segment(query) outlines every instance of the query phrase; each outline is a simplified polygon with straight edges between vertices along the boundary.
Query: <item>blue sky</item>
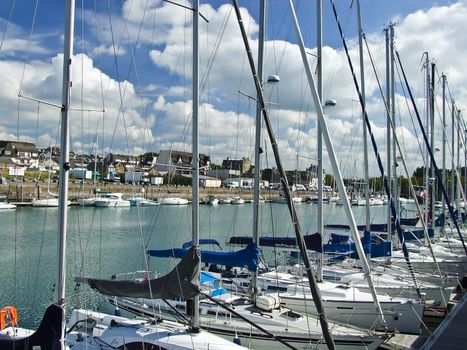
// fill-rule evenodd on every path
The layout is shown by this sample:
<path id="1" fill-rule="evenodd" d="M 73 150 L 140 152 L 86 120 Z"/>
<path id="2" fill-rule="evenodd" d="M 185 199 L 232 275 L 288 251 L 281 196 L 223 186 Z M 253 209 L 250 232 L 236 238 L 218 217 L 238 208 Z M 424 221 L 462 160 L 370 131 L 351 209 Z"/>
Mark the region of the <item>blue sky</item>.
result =
<path id="1" fill-rule="evenodd" d="M 77 152 L 91 152 L 97 136 L 99 153 L 120 152 L 136 154 L 170 148 L 190 151 L 191 141 L 190 111 L 191 81 L 191 13 L 168 3 L 152 0 L 105 1 L 76 1 L 76 10 L 73 76 L 73 107 L 97 110 L 105 108 L 105 113 L 74 111 L 72 117 L 72 149 Z M 58 110 L 17 96 L 20 90 L 26 96 L 56 103 L 60 102 L 61 56 L 63 41 L 63 5 L 61 1 L 41 0 L 38 5 L 31 42 L 27 48 L 36 3 L 26 0 L 0 1 L 0 35 L 5 36 L 0 52 L 0 114 L 0 139 L 17 139 L 32 141 L 42 148 L 57 141 Z M 254 104 L 237 92 L 255 94 L 236 22 L 228 1 L 201 1 L 201 10 L 210 23 L 201 22 L 201 74 L 207 72 L 207 63 L 225 19 L 227 23 L 201 96 L 201 151 L 210 155 L 216 163 L 228 156 L 253 158 Z M 422 110 L 423 78 L 420 60 L 425 50 L 437 62 L 439 73 L 447 72 L 450 89 L 461 109 L 467 93 L 463 85 L 466 73 L 462 69 L 467 48 L 462 47 L 466 25 L 467 1 L 389 1 L 363 0 L 361 4 L 365 31 L 380 77 L 384 82 L 384 27 L 391 22 L 396 22 L 396 46 L 403 59 Z M 316 127 L 315 116 L 298 51 L 287 0 L 270 0 L 268 10 L 265 74 L 279 74 L 282 82 L 276 87 L 266 87 L 266 94 L 271 103 L 271 113 L 283 156 L 289 168 L 296 167 L 296 154 L 306 157 L 316 156 Z M 324 97 L 337 99 L 339 104 L 327 113 L 336 150 L 342 159 L 344 171 L 347 175 L 361 176 L 361 123 L 358 118 L 358 106 L 335 22 L 328 1 L 324 1 Z M 368 107 L 378 143 L 384 157 L 385 133 L 384 110 L 371 69 L 367 63 Z M 412 164 L 421 165 L 422 159 L 418 150 L 419 131 L 413 129 L 403 96 L 398 97 L 399 131 Z M 355 66 L 358 62 L 356 42 L 356 12 L 350 1 L 340 0 L 336 3 Z M 306 44 L 311 53 L 315 50 L 315 1 L 295 1 Z M 257 45 L 258 1 L 240 1 L 253 48 Z M 299 167 L 303 170 L 310 162 L 300 161 Z M 8 19 L 13 2 L 14 6 L 9 23 Z M 314 58 L 310 54 L 310 64 L 315 65 Z"/>

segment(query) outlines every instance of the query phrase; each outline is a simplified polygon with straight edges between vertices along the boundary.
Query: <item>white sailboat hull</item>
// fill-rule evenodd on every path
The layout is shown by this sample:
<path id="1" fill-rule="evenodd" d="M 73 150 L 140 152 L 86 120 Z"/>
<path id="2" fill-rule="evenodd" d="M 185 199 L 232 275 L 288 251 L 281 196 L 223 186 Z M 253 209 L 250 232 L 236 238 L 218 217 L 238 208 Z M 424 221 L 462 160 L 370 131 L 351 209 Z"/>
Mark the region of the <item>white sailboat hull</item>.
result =
<path id="1" fill-rule="evenodd" d="M 188 200 L 183 198 L 177 197 L 167 197 L 165 198 L 161 198 L 157 201 L 162 205 L 184 205 L 188 204 Z"/>
<path id="2" fill-rule="evenodd" d="M 74 325 L 77 321 L 86 320 L 83 324 L 78 323 L 76 327 L 66 335 L 65 344 L 74 350 L 105 349 L 116 349 L 131 348 L 150 349 L 152 345 L 156 349 L 186 350 L 190 349 L 211 350 L 219 350 L 242 349 L 241 347 L 220 337 L 206 332 L 202 330 L 197 333 L 188 331 L 188 327 L 180 324 L 165 321 L 155 324 L 139 319 L 132 319 L 83 310 L 74 310 L 68 323 L 68 328 Z"/>
<path id="3" fill-rule="evenodd" d="M 366 302 L 358 301 L 353 302 L 334 300 L 323 300 L 324 309 L 327 318 L 343 324 L 348 324 L 366 329 L 385 330 L 380 321 L 374 304 L 371 300 Z M 421 328 L 421 320 L 423 316 L 424 308 L 423 304 L 408 302 L 385 302 L 380 303 L 385 319 L 389 331 L 397 331 L 401 333 L 412 334 L 420 334 Z M 285 306 L 295 311 L 316 314 L 316 310 L 310 293 L 305 296 L 299 293 L 296 294 L 282 293 L 280 295 L 281 301 Z"/>
<path id="4" fill-rule="evenodd" d="M 298 349 L 327 349 L 319 323 L 314 317 L 308 321 L 303 318 L 299 320 L 287 319 L 283 314 L 287 313 L 287 309 L 276 310 L 272 312 L 263 312 L 251 305 L 246 306 L 236 305 L 234 309 L 248 319 L 266 329 L 273 334 Z M 234 316 L 229 316 L 226 311 L 215 305 L 205 308 L 201 304 L 200 315 L 201 327 L 228 340 L 238 337 L 243 345 L 256 350 L 284 349 L 284 345 L 242 320 Z M 358 330 L 330 324 L 337 349 L 347 350 L 368 349 L 375 349 L 382 343 L 383 339 Z M 151 301 L 146 299 L 139 302 L 123 299 L 118 301 L 118 307 L 134 314 L 144 314 L 169 319 L 174 319 L 173 311 L 162 302 L 155 300 Z M 184 306 L 184 302 L 167 301 L 180 311 Z M 297 321 L 301 326 L 296 326 Z M 111 298 L 111 303 L 115 303 Z"/>
<path id="5" fill-rule="evenodd" d="M 58 198 L 49 198 L 47 199 L 33 199 L 31 202 L 32 206 L 35 207 L 57 207 L 59 206 L 59 202 Z M 69 201 L 67 205 L 71 205 Z"/>
<path id="6" fill-rule="evenodd" d="M 321 282 L 318 284 L 326 316 L 330 319 L 338 322 L 368 329 L 385 330 L 380 320 L 371 294 L 354 287 L 330 282 Z M 295 311 L 316 315 L 317 313 L 309 287 L 305 279 L 294 275 L 276 272 L 268 272 L 258 276 L 258 284 L 264 291 L 278 293 L 282 304 Z M 380 294 L 378 298 L 385 315 L 386 325 L 389 331 L 398 331 L 402 333 L 419 334 L 425 305 L 400 298 L 394 298 Z"/>
<path id="7" fill-rule="evenodd" d="M 0 210 L 8 210 L 15 209 L 16 207 L 16 205 L 8 203 L 0 203 Z"/>

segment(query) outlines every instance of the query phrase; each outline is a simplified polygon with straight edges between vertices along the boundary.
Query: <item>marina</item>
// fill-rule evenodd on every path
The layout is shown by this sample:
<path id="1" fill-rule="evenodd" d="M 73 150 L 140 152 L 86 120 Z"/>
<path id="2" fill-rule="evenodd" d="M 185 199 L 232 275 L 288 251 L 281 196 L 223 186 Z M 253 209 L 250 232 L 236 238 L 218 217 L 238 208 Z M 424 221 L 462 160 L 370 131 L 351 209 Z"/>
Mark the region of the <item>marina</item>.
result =
<path id="1" fill-rule="evenodd" d="M 456 14 L 467 7 L 463 2 L 393 10 L 375 32 L 374 15 L 383 11 L 372 3 L 363 4 L 373 11 L 367 14 L 358 0 L 349 7 L 339 3 L 285 1 L 249 3 L 233 0 L 229 3 L 126 0 L 118 4 L 87 4 L 66 0 L 43 13 L 36 2 L 29 31 L 24 10 L 15 15 L 16 1 L 0 7 L 0 22 L 5 23 L 0 44 L 0 71 L 10 72 L 0 87 L 3 113 L 17 113 L 17 121 L 5 117 L 0 128 L 0 240 L 2 244 L 0 282 L 0 350 L 104 350 L 119 349 L 224 350 L 327 349 L 331 350 L 390 349 L 453 349 L 466 343 L 467 277 L 467 129 L 461 110 L 463 91 L 458 76 L 448 75 L 443 70 L 457 71 L 430 42 L 422 43 L 420 28 L 439 27 L 431 12 Z M 312 32 L 303 16 L 311 14 L 315 22 Z M 57 30 L 49 19 L 58 17 L 63 29 Z M 310 49 L 310 32 L 315 40 Z"/>
<path id="2" fill-rule="evenodd" d="M 72 250 L 67 259 L 71 276 L 82 275 L 84 270 L 91 274 L 98 273 L 103 276 L 145 270 L 146 266 L 141 253 L 140 241 L 144 240 L 151 249 L 179 246 L 188 239 L 190 228 L 189 214 L 192 206 L 165 206 L 102 208 L 71 206 L 69 210 L 70 226 L 68 241 Z M 17 305 L 20 324 L 27 328 L 36 328 L 40 320 L 42 314 L 54 292 L 54 271 L 50 267 L 56 257 L 56 245 L 55 240 L 58 210 L 53 208 L 20 207 L 14 210 L 0 212 L 0 218 L 5 224 L 1 233 L 5 251 L 1 258 L 4 265 L 0 278 L 6 282 L 2 286 L 1 301 L 2 305 Z M 224 243 L 234 234 L 249 232 L 252 222 L 251 214 L 252 204 L 239 205 L 201 206 L 200 218 L 201 238 L 217 239 L 226 251 L 233 249 Z M 293 228 L 286 218 L 288 214 L 285 205 L 274 203 L 263 203 L 260 208 L 263 218 L 260 224 L 264 236 L 272 229 L 280 236 L 286 237 L 293 234 Z M 108 301 L 106 297 L 78 286 L 70 276 L 67 280 L 67 289 L 77 291 L 74 301 L 86 297 L 96 310 L 113 314 L 113 307 Z M 296 206 L 299 217 L 307 231 L 316 225 L 313 213 L 318 209 L 315 203 L 303 203 Z M 442 321 L 444 317 L 423 317 L 426 324 L 417 338 L 419 344 L 427 337 Z M 326 204 L 326 221 L 338 222 L 341 217 L 342 209 L 334 204 Z M 168 270 L 177 263 L 177 259 L 155 259 L 153 267 L 160 273 Z M 270 263 L 278 261 L 286 262 L 286 253 L 276 249 L 269 252 L 264 250 L 266 260 Z M 405 347 L 394 342 L 404 343 L 399 335 L 387 341 L 393 349 Z M 376 221 L 378 217 L 384 217 L 385 206 L 378 207 L 371 209 Z M 364 209 L 356 205 L 353 209 L 358 220 L 363 219 Z M 414 340 L 413 336 L 404 338 L 405 342 Z M 39 315 L 36 317 L 25 317 L 25 315 Z M 242 220 L 234 219 L 242 216 Z M 74 304 L 69 304 L 71 310 Z M 29 267 L 36 266 L 35 270 Z"/>

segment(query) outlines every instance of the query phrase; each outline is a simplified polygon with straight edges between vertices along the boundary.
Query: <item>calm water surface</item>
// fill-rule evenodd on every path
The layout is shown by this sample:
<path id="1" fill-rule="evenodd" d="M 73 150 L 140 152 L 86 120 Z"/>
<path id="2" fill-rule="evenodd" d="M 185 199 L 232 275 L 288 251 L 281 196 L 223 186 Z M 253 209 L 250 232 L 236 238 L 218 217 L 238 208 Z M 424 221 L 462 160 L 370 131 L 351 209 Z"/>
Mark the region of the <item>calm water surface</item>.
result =
<path id="1" fill-rule="evenodd" d="M 68 217 L 69 224 L 67 242 L 67 308 L 83 307 L 109 312 L 113 312 L 103 297 L 83 286 L 77 287 L 73 280 L 77 276 L 88 276 L 108 278 L 112 275 L 145 269 L 144 253 L 146 249 L 162 249 L 181 246 L 183 242 L 191 240 L 191 205 L 177 207 L 173 206 L 114 208 L 88 208 L 70 207 Z M 15 305 L 19 310 L 20 325 L 26 327 L 37 327 L 47 306 L 56 300 L 55 288 L 57 271 L 58 212 L 56 208 L 38 208 L 27 207 L 0 212 L 0 240 L 1 244 L 0 265 L 0 306 Z M 200 206 L 200 224 L 201 238 L 217 238 L 226 250 L 233 249 L 224 244 L 232 235 L 250 235 L 252 224 L 252 204 L 237 205 Z M 293 236 L 294 232 L 286 205 L 263 203 L 260 210 L 260 231 L 261 235 Z M 295 205 L 303 232 L 316 232 L 317 205 L 303 203 Z M 325 223 L 346 223 L 342 207 L 327 203 L 324 209 Z M 164 273 L 177 263 L 174 259 L 151 259 L 151 269 Z M 384 222 L 387 206 L 371 207 L 373 222 Z M 357 223 L 363 223 L 364 207 L 353 207 Z"/>

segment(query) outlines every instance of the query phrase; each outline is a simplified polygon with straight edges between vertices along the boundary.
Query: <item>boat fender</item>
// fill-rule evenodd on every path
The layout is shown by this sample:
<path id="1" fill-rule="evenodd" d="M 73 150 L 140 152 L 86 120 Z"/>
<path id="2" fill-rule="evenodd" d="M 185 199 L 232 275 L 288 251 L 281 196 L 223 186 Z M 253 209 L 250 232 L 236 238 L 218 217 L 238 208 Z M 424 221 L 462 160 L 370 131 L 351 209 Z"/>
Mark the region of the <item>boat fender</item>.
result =
<path id="1" fill-rule="evenodd" d="M 18 317 L 17 310 L 14 306 L 6 306 L 0 310 L 0 330 L 4 329 L 5 328 L 9 325 L 13 326 L 17 326 L 18 321 Z"/>
<path id="2" fill-rule="evenodd" d="M 233 340 L 233 343 L 239 345 L 241 345 L 241 341 L 237 334 L 235 334 L 235 336 Z"/>

